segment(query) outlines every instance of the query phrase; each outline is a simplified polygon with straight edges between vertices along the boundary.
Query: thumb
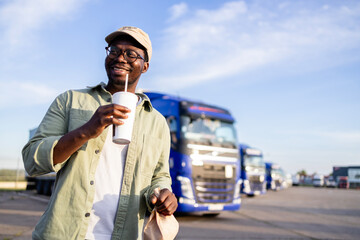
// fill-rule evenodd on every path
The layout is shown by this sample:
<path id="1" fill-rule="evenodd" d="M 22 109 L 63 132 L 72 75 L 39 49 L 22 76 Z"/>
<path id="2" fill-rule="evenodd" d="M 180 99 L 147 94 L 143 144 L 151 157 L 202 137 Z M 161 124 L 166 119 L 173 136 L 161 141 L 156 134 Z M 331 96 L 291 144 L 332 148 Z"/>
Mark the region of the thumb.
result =
<path id="1" fill-rule="evenodd" d="M 154 205 L 155 205 L 157 201 L 157 196 L 156 198 L 155 194 L 153 194 L 150 199 L 151 203 Z"/>

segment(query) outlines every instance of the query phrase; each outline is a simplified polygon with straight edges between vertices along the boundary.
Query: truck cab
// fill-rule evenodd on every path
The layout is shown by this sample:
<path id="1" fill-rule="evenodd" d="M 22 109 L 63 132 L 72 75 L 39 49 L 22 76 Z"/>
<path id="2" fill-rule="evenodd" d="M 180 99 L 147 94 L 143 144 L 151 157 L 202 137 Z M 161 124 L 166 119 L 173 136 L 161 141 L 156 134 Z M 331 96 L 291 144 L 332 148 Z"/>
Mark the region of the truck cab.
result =
<path id="1" fill-rule="evenodd" d="M 323 187 L 324 185 L 324 176 L 322 175 L 315 175 L 313 178 L 313 186 L 316 187 Z"/>
<path id="2" fill-rule="evenodd" d="M 281 167 L 277 164 L 269 162 L 267 162 L 265 163 L 266 167 L 266 175 L 267 189 L 274 190 L 276 191 L 282 189 L 283 187 L 283 182 L 284 180 L 283 175 L 283 171 Z"/>
<path id="3" fill-rule="evenodd" d="M 258 195 L 266 193 L 266 178 L 265 163 L 263 159 L 263 155 L 261 151 L 255 148 L 253 148 L 245 144 L 239 144 L 240 164 L 240 173 L 242 180 L 241 193 L 251 196 Z"/>
<path id="4" fill-rule="evenodd" d="M 231 211 L 238 210 L 241 204 L 240 191 L 241 179 L 239 173 L 239 156 L 236 132 L 234 126 L 234 119 L 228 110 L 201 102 L 161 93 L 149 92 L 144 92 L 149 98 L 154 108 L 160 112 L 166 119 L 170 128 L 171 140 L 171 147 L 169 163 L 172 182 L 172 189 L 178 200 L 178 207 L 177 212 L 201 212 L 205 214 L 217 215 L 222 211 Z"/>
<path id="5" fill-rule="evenodd" d="M 342 176 L 338 177 L 338 188 L 341 188 L 348 189 L 349 187 L 348 177 L 346 176 Z"/>

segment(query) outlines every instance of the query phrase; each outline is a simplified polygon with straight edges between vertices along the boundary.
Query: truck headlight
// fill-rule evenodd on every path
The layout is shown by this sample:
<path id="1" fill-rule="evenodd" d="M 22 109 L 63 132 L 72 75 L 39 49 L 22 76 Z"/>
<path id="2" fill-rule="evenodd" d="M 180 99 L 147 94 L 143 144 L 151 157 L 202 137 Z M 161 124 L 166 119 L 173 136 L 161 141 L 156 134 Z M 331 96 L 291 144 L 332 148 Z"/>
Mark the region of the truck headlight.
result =
<path id="1" fill-rule="evenodd" d="M 266 179 L 265 178 L 264 175 L 260 175 L 259 177 L 259 181 L 262 182 Z"/>
<path id="2" fill-rule="evenodd" d="M 177 175 L 177 180 L 179 181 L 181 186 L 181 190 L 183 197 L 191 199 L 195 199 L 194 196 L 192 187 L 190 179 L 186 177 L 178 176 Z"/>
<path id="3" fill-rule="evenodd" d="M 240 198 L 240 190 L 242 181 L 243 180 L 239 179 L 236 184 L 235 186 L 234 195 L 234 200 L 238 198 Z"/>
<path id="4" fill-rule="evenodd" d="M 245 179 L 247 180 L 244 180 L 244 187 L 243 191 L 246 193 L 250 192 L 251 191 L 250 184 L 249 180 Z"/>

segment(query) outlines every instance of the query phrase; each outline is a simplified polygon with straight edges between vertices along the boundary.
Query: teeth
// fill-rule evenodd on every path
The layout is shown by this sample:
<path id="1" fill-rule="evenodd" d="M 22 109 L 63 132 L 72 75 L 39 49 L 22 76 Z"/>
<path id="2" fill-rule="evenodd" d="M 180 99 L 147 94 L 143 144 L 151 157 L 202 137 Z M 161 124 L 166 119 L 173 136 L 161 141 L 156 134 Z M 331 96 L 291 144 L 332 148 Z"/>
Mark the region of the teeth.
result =
<path id="1" fill-rule="evenodd" d="M 115 67 L 113 69 L 117 71 L 129 71 L 127 69 Z"/>

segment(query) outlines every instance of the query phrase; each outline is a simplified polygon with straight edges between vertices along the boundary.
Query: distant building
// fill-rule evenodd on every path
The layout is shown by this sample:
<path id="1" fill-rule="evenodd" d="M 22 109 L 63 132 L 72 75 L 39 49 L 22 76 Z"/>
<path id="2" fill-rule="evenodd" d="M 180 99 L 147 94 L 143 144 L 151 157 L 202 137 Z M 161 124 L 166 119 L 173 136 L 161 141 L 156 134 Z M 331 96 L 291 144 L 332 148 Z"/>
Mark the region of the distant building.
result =
<path id="1" fill-rule="evenodd" d="M 338 182 L 339 177 L 343 176 L 348 177 L 349 187 L 355 189 L 360 189 L 360 166 L 334 166 L 333 169 L 333 178 Z"/>

